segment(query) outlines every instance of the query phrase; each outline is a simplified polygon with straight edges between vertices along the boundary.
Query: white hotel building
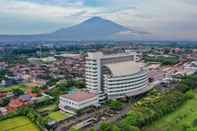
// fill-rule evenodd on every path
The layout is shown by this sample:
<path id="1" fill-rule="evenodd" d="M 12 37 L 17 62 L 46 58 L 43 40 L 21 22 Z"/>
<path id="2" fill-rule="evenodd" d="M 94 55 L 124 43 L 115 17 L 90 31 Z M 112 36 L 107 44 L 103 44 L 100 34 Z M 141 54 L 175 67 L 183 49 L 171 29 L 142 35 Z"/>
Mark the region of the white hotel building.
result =
<path id="1" fill-rule="evenodd" d="M 148 76 L 147 71 L 143 64 L 142 63 L 138 63 L 136 62 L 137 58 L 137 54 L 135 53 L 128 53 L 109 55 L 105 55 L 101 52 L 96 52 L 94 53 L 88 53 L 88 55 L 86 58 L 86 85 L 89 91 L 97 94 L 100 103 L 107 99 L 115 99 L 123 97 L 133 96 L 141 94 L 146 92 L 150 89 L 148 85 Z"/>
<path id="2" fill-rule="evenodd" d="M 96 52 L 94 53 L 88 53 L 88 56 L 86 58 L 86 85 L 88 89 L 88 92 L 80 91 L 73 94 L 67 94 L 60 96 L 59 108 L 63 111 L 73 113 L 79 110 L 93 105 L 97 106 L 105 101 L 105 100 L 116 99 L 124 97 L 128 97 L 135 96 L 146 92 L 151 88 L 148 84 L 148 75 L 147 70 L 142 63 L 135 62 L 139 59 L 136 57 L 137 53 L 129 53 L 110 55 L 105 55 L 101 52 Z"/>

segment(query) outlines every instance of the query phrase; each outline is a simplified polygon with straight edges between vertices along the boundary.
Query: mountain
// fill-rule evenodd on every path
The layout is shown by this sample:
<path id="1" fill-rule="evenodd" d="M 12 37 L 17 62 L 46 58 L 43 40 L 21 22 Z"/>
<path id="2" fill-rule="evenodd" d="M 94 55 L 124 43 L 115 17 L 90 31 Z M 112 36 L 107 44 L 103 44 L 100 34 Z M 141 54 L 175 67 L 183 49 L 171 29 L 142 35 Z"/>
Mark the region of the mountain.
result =
<path id="1" fill-rule="evenodd" d="M 0 35 L 0 41 L 28 41 L 47 40 L 56 40 L 54 41 L 63 40 L 124 40 L 131 39 L 137 36 L 138 35 L 144 34 L 146 32 L 138 32 L 113 22 L 113 21 L 108 20 L 98 17 L 93 17 L 79 24 L 67 28 L 63 28 L 51 33 L 42 34 L 32 35 Z"/>

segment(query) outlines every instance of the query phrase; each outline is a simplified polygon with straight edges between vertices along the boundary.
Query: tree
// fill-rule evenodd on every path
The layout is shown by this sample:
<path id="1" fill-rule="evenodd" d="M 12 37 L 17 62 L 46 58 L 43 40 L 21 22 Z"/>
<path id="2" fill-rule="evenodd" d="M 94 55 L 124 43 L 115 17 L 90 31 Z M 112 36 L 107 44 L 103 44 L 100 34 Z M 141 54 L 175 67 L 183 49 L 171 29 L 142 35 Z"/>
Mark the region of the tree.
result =
<path id="1" fill-rule="evenodd" d="M 39 87 L 35 87 L 31 89 L 33 90 L 30 92 L 37 94 L 39 94 L 41 90 L 40 89 Z"/>
<path id="2" fill-rule="evenodd" d="M 189 99 L 195 98 L 194 97 L 194 95 L 191 89 L 189 92 L 188 90 L 185 94 L 185 96 Z"/>
<path id="3" fill-rule="evenodd" d="M 142 121 L 142 117 L 141 113 L 140 113 L 136 111 L 132 112 L 130 112 L 124 120 L 123 125 L 125 123 L 129 125 L 134 125 L 135 126 L 139 125 L 139 122 L 140 124 L 143 120 Z"/>
<path id="4" fill-rule="evenodd" d="M 74 85 L 75 87 L 80 89 L 85 88 L 85 82 L 77 80 L 75 82 L 74 80 Z"/>
<path id="5" fill-rule="evenodd" d="M 192 126 L 195 127 L 197 127 L 197 119 L 194 119 L 192 122 Z"/>
<path id="6" fill-rule="evenodd" d="M 41 85 L 41 89 L 46 90 L 44 89 L 48 89 L 48 86 L 47 85 L 43 85 L 42 87 Z"/>
<path id="7" fill-rule="evenodd" d="M 6 97 L 0 100 L 0 106 L 5 107 L 3 106 L 7 106 L 10 101 L 10 98 Z"/>
<path id="8" fill-rule="evenodd" d="M 17 89 L 13 89 L 13 94 L 17 96 L 24 94 L 24 91 L 22 89 L 16 88 Z"/>
<path id="9" fill-rule="evenodd" d="M 51 86 L 55 85 L 58 81 L 58 79 L 50 79 L 46 84 L 46 86 Z"/>
<path id="10" fill-rule="evenodd" d="M 114 125 L 111 127 L 111 131 L 121 131 L 121 129 L 115 125 Z"/>
<path id="11" fill-rule="evenodd" d="M 109 123 L 103 122 L 100 124 L 100 130 L 103 131 L 110 131 L 111 127 L 111 125 Z"/>
<path id="12" fill-rule="evenodd" d="M 0 82 L 4 79 L 6 78 L 6 74 L 9 72 L 6 70 L 0 70 Z"/>
<path id="13" fill-rule="evenodd" d="M 176 89 L 180 90 L 181 92 L 185 92 L 189 90 L 190 89 L 191 89 L 188 85 L 183 83 L 184 82 L 180 82 L 176 87 Z"/>
<path id="14" fill-rule="evenodd" d="M 119 101 L 117 100 L 111 100 L 109 103 L 109 107 L 113 110 L 118 110 L 122 109 L 123 104 Z"/>
<path id="15" fill-rule="evenodd" d="M 140 131 L 138 127 L 132 126 L 131 125 L 126 123 L 122 121 L 119 125 L 119 126 L 121 130 L 122 131 Z"/>

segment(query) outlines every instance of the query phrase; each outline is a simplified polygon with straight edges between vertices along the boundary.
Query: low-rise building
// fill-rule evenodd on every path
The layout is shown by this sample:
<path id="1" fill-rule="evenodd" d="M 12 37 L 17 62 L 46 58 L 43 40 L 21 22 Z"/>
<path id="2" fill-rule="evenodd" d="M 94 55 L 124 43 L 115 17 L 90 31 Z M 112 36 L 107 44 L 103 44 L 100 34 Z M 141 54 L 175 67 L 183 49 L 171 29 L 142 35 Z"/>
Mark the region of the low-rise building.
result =
<path id="1" fill-rule="evenodd" d="M 60 96 L 59 103 L 59 107 L 62 111 L 71 112 L 69 113 L 74 113 L 78 110 L 80 110 L 90 106 L 96 106 L 98 105 L 98 101 L 97 96 L 95 93 L 86 92 L 82 91 L 78 91 L 80 92 L 77 92 L 73 94 L 67 94 Z"/>
<path id="2" fill-rule="evenodd" d="M 0 116 L 3 116 L 7 114 L 8 112 L 6 108 L 4 107 L 0 107 Z"/>
<path id="3" fill-rule="evenodd" d="M 184 69 L 190 69 L 194 71 L 197 71 L 197 61 L 191 61 L 193 62 L 184 64 Z"/>
<path id="4" fill-rule="evenodd" d="M 8 110 L 9 112 L 13 112 L 20 108 L 24 107 L 26 104 L 22 101 L 19 99 L 12 99 L 8 105 Z"/>

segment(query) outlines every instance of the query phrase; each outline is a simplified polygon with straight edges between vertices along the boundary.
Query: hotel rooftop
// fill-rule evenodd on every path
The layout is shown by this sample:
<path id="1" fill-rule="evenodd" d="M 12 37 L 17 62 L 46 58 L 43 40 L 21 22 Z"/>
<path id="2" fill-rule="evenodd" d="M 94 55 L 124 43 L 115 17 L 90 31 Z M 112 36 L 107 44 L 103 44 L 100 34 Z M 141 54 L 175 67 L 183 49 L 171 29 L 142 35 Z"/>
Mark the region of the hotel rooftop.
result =
<path id="1" fill-rule="evenodd" d="M 128 62 L 115 63 L 107 64 L 104 65 L 109 68 L 113 76 L 124 76 L 137 73 L 140 71 L 142 70 L 140 69 L 144 66 L 143 65 L 142 63 L 138 63 L 130 61 L 126 61 Z"/>

